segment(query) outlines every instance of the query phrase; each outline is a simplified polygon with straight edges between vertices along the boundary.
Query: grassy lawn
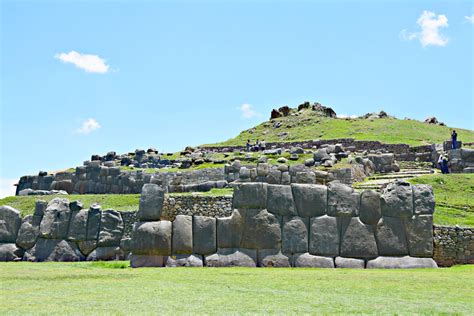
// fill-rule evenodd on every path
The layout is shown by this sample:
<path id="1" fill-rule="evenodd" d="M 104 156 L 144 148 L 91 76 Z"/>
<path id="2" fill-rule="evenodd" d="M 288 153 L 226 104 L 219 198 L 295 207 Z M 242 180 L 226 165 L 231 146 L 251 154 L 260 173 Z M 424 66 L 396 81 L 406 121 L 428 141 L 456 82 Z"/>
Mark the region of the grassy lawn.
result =
<path id="1" fill-rule="evenodd" d="M 455 314 L 472 314 L 474 307 L 474 298 L 472 288 L 474 281 L 474 266 L 456 266 L 451 268 L 426 270 L 358 270 L 326 269 L 218 268 L 172 268 L 168 269 L 150 268 L 135 269 L 127 268 L 129 262 L 33 263 L 13 263 L 0 263 L 0 314 L 122 314 L 243 314 L 345 313 L 434 314 L 444 313 Z"/>
<path id="2" fill-rule="evenodd" d="M 370 120 L 362 119 L 336 119 L 319 116 L 316 111 L 307 110 L 299 112 L 299 116 L 288 116 L 275 119 L 276 122 L 281 122 L 282 126 L 278 128 L 273 128 L 273 123 L 268 121 L 262 123 L 254 128 L 242 132 L 236 137 L 220 143 L 212 144 L 214 146 L 245 145 L 247 138 L 253 142 L 257 139 L 269 142 L 294 141 L 301 141 L 315 139 L 353 138 L 357 140 L 375 140 L 387 143 L 405 143 L 411 145 L 420 145 L 436 143 L 440 143 L 450 138 L 450 132 L 451 128 L 445 126 L 433 125 L 414 120 L 402 120 L 390 118 Z M 474 131 L 455 128 L 458 133 L 458 138 L 464 142 L 474 142 Z M 287 136 L 278 136 L 283 132 L 289 133 Z"/>
<path id="3" fill-rule="evenodd" d="M 434 218 L 435 224 L 452 226 L 454 225 L 474 227 L 474 174 L 435 174 L 431 175 L 427 175 L 411 179 L 410 182 L 416 184 L 427 184 L 432 185 L 435 196 L 436 204 L 436 210 Z"/>

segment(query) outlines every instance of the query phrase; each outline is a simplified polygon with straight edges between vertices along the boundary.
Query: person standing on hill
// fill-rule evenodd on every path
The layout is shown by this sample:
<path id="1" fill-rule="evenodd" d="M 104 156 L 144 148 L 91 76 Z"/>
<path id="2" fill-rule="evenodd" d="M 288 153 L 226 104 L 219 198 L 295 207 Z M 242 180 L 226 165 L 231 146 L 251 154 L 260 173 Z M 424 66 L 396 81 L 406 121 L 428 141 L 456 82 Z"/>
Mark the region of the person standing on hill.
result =
<path id="1" fill-rule="evenodd" d="M 452 149 L 456 149 L 457 147 L 457 134 L 455 130 L 453 130 L 451 134 L 452 148 Z"/>
<path id="2" fill-rule="evenodd" d="M 250 140 L 247 140 L 246 147 L 246 151 L 249 152 L 250 152 L 251 146 Z"/>
<path id="3" fill-rule="evenodd" d="M 264 139 L 262 139 L 262 141 L 260 143 L 260 148 L 263 152 L 266 148 L 266 144 Z"/>

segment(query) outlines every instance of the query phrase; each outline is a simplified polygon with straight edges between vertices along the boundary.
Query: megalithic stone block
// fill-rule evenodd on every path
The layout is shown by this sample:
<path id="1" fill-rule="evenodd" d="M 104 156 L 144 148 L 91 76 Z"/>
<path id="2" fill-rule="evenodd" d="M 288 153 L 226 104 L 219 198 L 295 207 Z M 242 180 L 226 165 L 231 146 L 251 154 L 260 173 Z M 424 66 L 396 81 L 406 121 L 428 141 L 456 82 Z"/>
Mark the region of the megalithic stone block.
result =
<path id="1" fill-rule="evenodd" d="M 203 261 L 201 255 L 192 254 L 190 255 L 180 255 L 172 256 L 168 257 L 166 263 L 165 267 L 203 267 Z"/>
<path id="2" fill-rule="evenodd" d="M 101 213 L 101 209 L 100 205 L 96 204 L 94 204 L 90 206 L 90 208 L 88 214 L 87 231 L 87 235 L 86 240 L 97 240 L 100 228 Z"/>
<path id="3" fill-rule="evenodd" d="M 217 219 L 217 248 L 239 248 L 242 238 L 243 229 L 245 212 L 241 215 L 241 211 L 237 210 L 233 210 L 232 215 L 228 217 L 220 218 Z"/>
<path id="4" fill-rule="evenodd" d="M 0 206 L 0 242 L 5 243 L 15 243 L 17 236 L 18 231 L 22 223 L 20 212 L 13 208 L 5 205 L 6 206 Z"/>
<path id="5" fill-rule="evenodd" d="M 208 255 L 217 252 L 217 232 L 216 219 L 211 217 L 199 216 L 194 216 L 193 221 L 193 250 L 195 254 Z"/>
<path id="6" fill-rule="evenodd" d="M 281 249 L 281 234 L 280 219 L 266 210 L 245 210 L 246 215 L 241 244 L 241 248 L 254 249 Z"/>
<path id="7" fill-rule="evenodd" d="M 326 186 L 311 184 L 292 184 L 291 187 L 298 214 L 301 217 L 315 217 L 325 215 L 327 212 L 327 188 Z"/>
<path id="8" fill-rule="evenodd" d="M 378 256 L 377 246 L 374 234 L 374 226 L 363 224 L 358 217 L 354 217 L 346 220 L 350 221 L 347 226 L 344 223 L 341 235 L 342 236 L 341 245 L 341 256 L 353 258 L 374 258 Z"/>
<path id="9" fill-rule="evenodd" d="M 89 213 L 88 210 L 81 210 L 72 211 L 71 219 L 69 228 L 68 239 L 75 241 L 82 241 L 86 240 L 87 236 L 87 225 Z"/>
<path id="10" fill-rule="evenodd" d="M 238 184 L 234 187 L 233 204 L 233 209 L 262 209 L 266 208 L 267 198 L 267 183 L 242 183 Z"/>
<path id="11" fill-rule="evenodd" d="M 433 215 L 435 208 L 435 201 L 433 191 L 431 186 L 427 185 L 420 184 L 412 186 L 413 192 L 414 210 L 414 214 L 419 215 Z"/>
<path id="12" fill-rule="evenodd" d="M 324 216 L 316 217 L 310 219 L 310 228 L 309 253 L 314 255 L 327 256 L 338 256 L 339 254 L 340 235 L 336 218 L 325 215 Z"/>
<path id="13" fill-rule="evenodd" d="M 372 225 L 376 225 L 381 217 L 381 208 L 380 195 L 378 192 L 370 190 L 364 190 L 361 195 L 360 216 L 360 220 L 365 224 Z"/>
<path id="14" fill-rule="evenodd" d="M 413 191 L 411 185 L 407 182 L 398 180 L 389 184 L 384 191 L 381 198 L 381 210 L 382 216 L 393 217 L 403 217 L 407 218 L 413 216 Z"/>
<path id="15" fill-rule="evenodd" d="M 258 250 L 258 266 L 263 267 L 291 267 L 291 255 L 287 255 L 283 254 L 280 250 L 268 249 Z"/>
<path id="16" fill-rule="evenodd" d="M 344 184 L 336 182 L 331 182 L 328 188 L 328 206 L 327 215 L 335 217 L 354 217 L 359 215 L 360 194 L 354 192 L 353 188 Z"/>
<path id="17" fill-rule="evenodd" d="M 436 268 L 438 267 L 435 261 L 431 258 L 415 258 L 407 256 L 401 257 L 383 257 L 381 256 L 367 262 L 367 269 L 375 268 L 394 269 L 402 269 L 425 268 Z"/>
<path id="18" fill-rule="evenodd" d="M 405 228 L 403 224 L 402 219 L 398 218 L 390 217 L 382 217 L 377 225 L 375 232 L 379 255 L 384 256 L 399 256 L 408 254 L 407 242 L 406 237 Z"/>
<path id="19" fill-rule="evenodd" d="M 169 221 L 156 221 L 152 222 L 136 222 L 134 226 L 132 237 L 131 248 L 133 255 L 157 255 L 166 256 L 171 255 L 172 231 L 172 223 Z"/>
<path id="20" fill-rule="evenodd" d="M 418 215 L 408 219 L 405 221 L 407 235 L 409 252 L 411 257 L 432 257 L 433 253 L 433 215 Z"/>
<path id="21" fill-rule="evenodd" d="M 257 251 L 252 249 L 244 249 L 241 248 L 237 249 L 219 249 L 217 253 L 206 257 L 205 260 L 207 267 L 230 267 L 234 266 L 247 267 L 256 267 L 257 257 Z"/>
<path id="22" fill-rule="evenodd" d="M 286 185 L 267 185 L 267 210 L 271 213 L 282 216 L 296 216 L 297 214 L 295 204 L 294 204 L 292 191 L 290 186 Z"/>
<path id="23" fill-rule="evenodd" d="M 124 224 L 120 213 L 114 210 L 106 210 L 102 212 L 101 218 L 101 222 L 98 240 L 98 247 L 108 247 L 119 246 L 122 236 L 124 228 Z"/>
<path id="24" fill-rule="evenodd" d="M 193 230 L 192 217 L 185 215 L 177 215 L 175 220 L 173 222 L 172 247 L 172 254 L 193 254 Z"/>
<path id="25" fill-rule="evenodd" d="M 335 261 L 336 268 L 347 268 L 360 269 L 364 269 L 365 267 L 365 262 L 363 259 L 347 258 L 341 257 L 337 257 L 336 256 Z"/>
<path id="26" fill-rule="evenodd" d="M 138 220 L 143 221 L 156 221 L 160 220 L 161 215 L 163 207 L 164 197 L 164 190 L 159 185 L 155 184 L 148 183 L 143 186 L 140 198 L 139 207 L 137 214 Z"/>
<path id="27" fill-rule="evenodd" d="M 282 240 L 282 251 L 285 253 L 301 253 L 308 252 L 308 218 L 303 218 L 295 216 L 291 217 L 285 216 L 287 217 L 283 217 Z"/>
<path id="28" fill-rule="evenodd" d="M 332 258 L 328 257 L 318 256 L 312 255 L 308 253 L 304 253 L 302 254 L 295 254 L 294 259 L 294 267 L 298 267 L 319 268 L 334 268 L 334 262 Z"/>
<path id="29" fill-rule="evenodd" d="M 16 243 L 21 248 L 26 250 L 32 248 L 36 242 L 39 235 L 39 224 L 33 222 L 34 216 L 32 215 L 28 215 L 23 219 L 22 223 L 18 232 Z"/>
<path id="30" fill-rule="evenodd" d="M 44 238 L 59 239 L 67 239 L 69 224 L 71 213 L 69 206 L 69 201 L 64 198 L 55 198 L 49 202 L 44 214 L 40 227 L 40 236 Z"/>

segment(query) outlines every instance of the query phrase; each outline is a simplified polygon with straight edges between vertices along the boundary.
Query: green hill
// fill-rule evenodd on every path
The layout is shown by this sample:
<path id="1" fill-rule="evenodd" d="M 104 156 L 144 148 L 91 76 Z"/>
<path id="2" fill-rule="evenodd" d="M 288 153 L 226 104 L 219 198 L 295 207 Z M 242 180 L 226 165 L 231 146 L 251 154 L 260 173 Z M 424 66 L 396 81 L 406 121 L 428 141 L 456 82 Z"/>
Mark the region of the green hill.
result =
<path id="1" fill-rule="evenodd" d="M 403 143 L 411 145 L 425 145 L 442 142 L 449 139 L 452 128 L 436 124 L 430 124 L 414 120 L 402 120 L 391 117 L 370 119 L 360 118 L 351 119 L 345 118 L 333 118 L 325 116 L 320 112 L 309 108 L 301 110 L 291 109 L 287 115 L 264 122 L 253 128 L 243 131 L 236 137 L 220 143 L 211 144 L 210 146 L 220 146 L 245 145 L 248 138 L 254 143 L 257 139 L 269 142 L 289 142 L 322 139 L 353 138 L 357 140 L 372 140 L 387 143 Z M 458 134 L 458 140 L 465 142 L 474 142 L 474 131 L 455 128 Z"/>

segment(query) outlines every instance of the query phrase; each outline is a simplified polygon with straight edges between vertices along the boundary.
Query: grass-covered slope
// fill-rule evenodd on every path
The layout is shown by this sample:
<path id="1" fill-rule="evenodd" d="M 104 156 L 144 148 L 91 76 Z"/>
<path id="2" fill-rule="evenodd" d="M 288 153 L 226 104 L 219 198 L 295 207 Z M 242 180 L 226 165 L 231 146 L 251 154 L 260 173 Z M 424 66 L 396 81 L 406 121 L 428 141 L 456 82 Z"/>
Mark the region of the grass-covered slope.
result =
<path id="1" fill-rule="evenodd" d="M 318 112 L 308 109 L 300 111 L 294 111 L 288 116 L 274 119 L 274 122 L 281 122 L 281 127 L 275 128 L 273 122 L 267 121 L 255 127 L 242 132 L 236 137 L 221 143 L 212 144 L 211 146 L 245 145 L 248 138 L 253 142 L 263 139 L 267 142 L 281 142 L 300 141 L 322 139 L 353 138 L 357 140 L 372 140 L 387 143 L 403 143 L 411 145 L 422 145 L 440 143 L 450 138 L 451 128 L 446 126 L 435 125 L 413 120 L 402 120 L 393 118 L 367 119 L 349 119 L 331 118 L 323 116 Z M 465 142 L 474 142 L 474 131 L 455 128 L 458 134 L 458 139 Z M 281 135 L 287 133 L 286 137 Z"/>
<path id="2" fill-rule="evenodd" d="M 154 268 L 128 269 L 128 262 L 90 262 L 68 263 L 51 262 L 45 263 L 9 262 L 0 264 L 0 314 L 46 314 L 50 315 L 91 314 L 112 314 L 116 315 L 139 314 L 199 314 L 205 315 L 252 314 L 417 314 L 472 314 L 474 307 L 472 296 L 472 285 L 474 281 L 474 266 L 459 266 L 442 269 L 385 270 L 282 268 L 170 268 L 166 269 Z M 448 290 L 450 295 L 441 295 Z"/>
<path id="3" fill-rule="evenodd" d="M 414 184 L 428 184 L 433 187 L 436 203 L 436 209 L 434 217 L 434 224 L 452 226 L 456 225 L 463 226 L 474 227 L 474 174 L 436 174 L 417 177 L 409 181 Z"/>

